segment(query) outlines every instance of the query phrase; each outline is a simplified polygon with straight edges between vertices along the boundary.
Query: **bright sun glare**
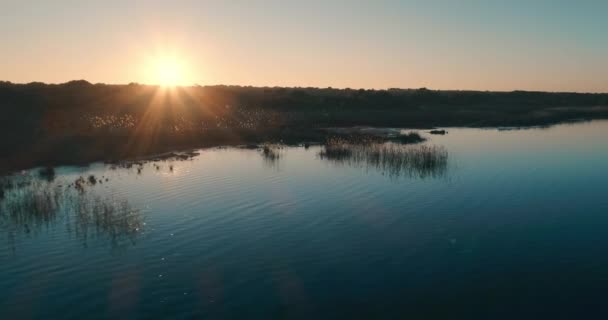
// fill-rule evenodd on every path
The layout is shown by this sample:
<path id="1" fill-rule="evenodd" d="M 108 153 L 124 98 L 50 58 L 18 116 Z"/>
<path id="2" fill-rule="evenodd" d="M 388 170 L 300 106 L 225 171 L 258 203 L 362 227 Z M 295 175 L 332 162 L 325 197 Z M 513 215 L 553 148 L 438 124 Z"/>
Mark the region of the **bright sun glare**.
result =
<path id="1" fill-rule="evenodd" d="M 184 83 L 183 65 L 178 59 L 174 58 L 166 57 L 157 59 L 155 63 L 156 82 L 161 85 L 166 87 L 170 86 L 174 86 L 183 85 Z"/>
<path id="2" fill-rule="evenodd" d="M 183 79 L 182 78 L 181 69 L 177 61 L 170 59 L 162 59 L 157 62 L 156 71 L 158 83 L 163 86 L 175 86 L 180 84 Z"/>

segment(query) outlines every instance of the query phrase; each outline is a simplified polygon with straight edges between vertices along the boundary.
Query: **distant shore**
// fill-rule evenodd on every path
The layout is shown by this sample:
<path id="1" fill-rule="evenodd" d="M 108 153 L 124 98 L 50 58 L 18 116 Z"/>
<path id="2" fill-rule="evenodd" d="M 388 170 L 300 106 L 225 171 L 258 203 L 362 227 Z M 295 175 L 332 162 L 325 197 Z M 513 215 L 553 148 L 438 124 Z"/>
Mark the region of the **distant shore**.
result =
<path id="1" fill-rule="evenodd" d="M 426 89 L 363 90 L 322 88 L 264 88 L 229 86 L 201 86 L 166 88 L 136 84 L 124 85 L 91 84 L 85 81 L 73 81 L 65 84 L 51 85 L 39 83 L 24 84 L 0 83 L 0 172 L 8 172 L 38 166 L 81 164 L 97 161 L 112 161 L 178 150 L 225 145 L 257 144 L 266 142 L 292 144 L 326 139 L 329 134 L 321 128 L 361 126 L 428 129 L 438 127 L 514 127 L 543 126 L 580 119 L 587 120 L 608 118 L 608 94 L 525 92 L 438 91 Z"/>

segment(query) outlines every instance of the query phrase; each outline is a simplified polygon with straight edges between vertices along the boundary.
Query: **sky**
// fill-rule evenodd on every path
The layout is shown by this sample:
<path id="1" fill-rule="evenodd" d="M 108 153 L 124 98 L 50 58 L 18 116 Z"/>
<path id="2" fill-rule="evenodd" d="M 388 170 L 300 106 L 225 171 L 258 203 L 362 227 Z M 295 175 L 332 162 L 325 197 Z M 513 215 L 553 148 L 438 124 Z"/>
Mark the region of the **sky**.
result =
<path id="1" fill-rule="evenodd" d="M 581 92 L 608 92 L 608 1 L 575 0 L 443 1 L 313 1 L 168 1 L 0 0 L 0 80 L 22 83 L 35 81 L 60 83 L 76 79 L 84 79 L 94 83 L 120 84 L 134 82 L 156 84 L 166 81 L 179 84 L 325 87 L 346 88 L 426 88 L 437 89 L 576 91 Z"/>

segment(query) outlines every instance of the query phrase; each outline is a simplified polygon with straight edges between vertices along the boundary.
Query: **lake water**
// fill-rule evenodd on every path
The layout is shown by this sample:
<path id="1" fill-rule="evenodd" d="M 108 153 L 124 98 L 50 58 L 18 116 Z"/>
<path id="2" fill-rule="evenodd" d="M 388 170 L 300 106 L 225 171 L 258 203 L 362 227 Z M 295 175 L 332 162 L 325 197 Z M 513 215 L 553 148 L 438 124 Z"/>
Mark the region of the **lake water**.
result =
<path id="1" fill-rule="evenodd" d="M 421 145 L 407 147 L 435 146 L 447 154 L 447 161 L 430 166 L 379 159 L 374 156 L 326 156 L 322 146 L 278 148 L 269 155 L 260 150 L 232 148 L 203 149 L 193 160 L 152 162 L 130 168 L 96 164 L 86 167 L 60 167 L 53 182 L 37 181 L 5 192 L 0 214 L 0 319 L 64 319 L 151 318 L 167 319 L 374 318 L 483 318 L 508 318 L 575 317 L 608 314 L 604 296 L 608 284 L 608 122 L 598 121 L 520 130 L 452 128 L 446 136 L 434 135 Z M 80 176 L 86 178 L 81 192 L 72 183 Z M 85 181 L 92 173 L 99 180 L 93 185 Z M 34 171 L 23 174 L 37 177 Z"/>

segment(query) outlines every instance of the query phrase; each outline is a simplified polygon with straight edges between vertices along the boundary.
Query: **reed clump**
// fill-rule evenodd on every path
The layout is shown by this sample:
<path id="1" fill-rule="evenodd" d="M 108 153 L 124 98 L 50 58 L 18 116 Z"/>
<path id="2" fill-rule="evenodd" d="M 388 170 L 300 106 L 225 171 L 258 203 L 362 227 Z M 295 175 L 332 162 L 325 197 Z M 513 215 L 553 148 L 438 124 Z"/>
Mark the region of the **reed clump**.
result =
<path id="1" fill-rule="evenodd" d="M 418 177 L 422 178 L 443 176 L 447 172 L 448 164 L 448 152 L 444 147 L 439 146 L 419 144 L 413 145 L 405 145 L 393 143 L 354 143 L 340 139 L 329 139 L 319 154 L 319 158 L 338 164 L 362 166 L 376 169 L 391 176 L 403 176 Z"/>
<path id="2" fill-rule="evenodd" d="M 390 141 L 396 142 L 404 144 L 413 144 L 420 143 L 426 141 L 426 139 L 416 132 L 409 132 L 407 133 L 395 136 L 390 138 Z"/>
<path id="3" fill-rule="evenodd" d="M 61 181 L 50 182 L 39 177 L 27 175 L 23 176 L 13 176 L 0 178 L 0 189 L 2 193 L 0 200 L 0 230 L 5 232 L 9 235 L 9 239 L 14 239 L 21 233 L 36 233 L 42 229 L 57 225 L 64 225 L 69 232 L 74 232 L 85 246 L 90 237 L 104 237 L 109 239 L 113 247 L 122 246 L 126 239 L 133 244 L 137 236 L 143 229 L 143 216 L 141 212 L 131 206 L 127 200 L 118 199 L 113 196 L 98 193 L 93 189 L 86 188 L 93 185 L 92 180 L 80 177 L 72 184 Z"/>

